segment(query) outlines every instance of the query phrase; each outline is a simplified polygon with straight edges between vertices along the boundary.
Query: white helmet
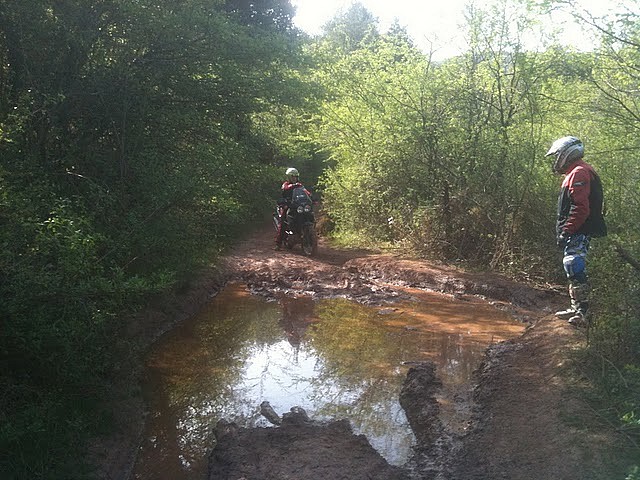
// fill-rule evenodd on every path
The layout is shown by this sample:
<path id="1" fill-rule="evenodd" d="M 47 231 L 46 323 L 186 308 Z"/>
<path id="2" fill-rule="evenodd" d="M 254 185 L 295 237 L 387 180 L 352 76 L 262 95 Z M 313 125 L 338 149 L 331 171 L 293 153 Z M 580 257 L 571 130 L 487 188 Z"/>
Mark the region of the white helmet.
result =
<path id="1" fill-rule="evenodd" d="M 295 168 L 288 168 L 286 171 L 286 176 L 289 178 L 295 176 L 295 177 L 299 177 L 299 173 L 297 169 Z"/>
<path id="2" fill-rule="evenodd" d="M 555 155 L 556 159 L 552 167 L 553 171 L 556 173 L 565 173 L 570 164 L 584 157 L 584 146 L 581 140 L 576 137 L 570 136 L 566 136 L 556 140 L 551 146 L 545 156 Z"/>

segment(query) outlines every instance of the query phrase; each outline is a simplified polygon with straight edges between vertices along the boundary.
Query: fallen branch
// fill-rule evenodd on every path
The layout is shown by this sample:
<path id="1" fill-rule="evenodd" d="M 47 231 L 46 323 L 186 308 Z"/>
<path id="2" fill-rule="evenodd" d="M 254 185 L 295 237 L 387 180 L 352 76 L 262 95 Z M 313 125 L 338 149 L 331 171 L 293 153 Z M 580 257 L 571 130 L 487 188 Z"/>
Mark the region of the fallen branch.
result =
<path id="1" fill-rule="evenodd" d="M 614 242 L 614 247 L 619 256 L 625 261 L 629 264 L 637 271 L 640 273 L 640 262 L 636 259 L 626 250 L 620 245 Z"/>

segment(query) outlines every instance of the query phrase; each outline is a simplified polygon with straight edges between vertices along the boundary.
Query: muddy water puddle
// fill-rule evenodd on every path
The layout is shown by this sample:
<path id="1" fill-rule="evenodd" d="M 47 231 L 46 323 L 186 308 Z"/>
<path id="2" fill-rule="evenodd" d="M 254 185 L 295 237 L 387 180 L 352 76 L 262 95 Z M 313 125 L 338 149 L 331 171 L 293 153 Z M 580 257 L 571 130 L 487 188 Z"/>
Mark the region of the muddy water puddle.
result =
<path id="1" fill-rule="evenodd" d="M 260 413 L 260 403 L 266 399 L 280 416 L 294 406 L 301 406 L 315 420 L 349 418 L 355 434 L 364 434 L 374 448 L 392 464 L 401 465 L 410 457 L 414 438 L 397 397 L 411 363 L 427 360 L 434 361 L 444 386 L 441 402 L 443 420 L 455 428 L 463 428 L 468 415 L 460 405 L 449 400 L 468 391 L 472 372 L 479 365 L 487 345 L 519 335 L 524 327 L 504 312 L 480 300 L 460 301 L 436 293 L 412 292 L 416 301 L 382 307 L 366 306 L 342 299 L 312 301 L 309 297 L 283 297 L 277 303 L 250 295 L 242 285 L 230 285 L 197 315 L 164 336 L 149 353 L 146 370 L 145 395 L 149 408 L 148 424 L 134 471 L 134 478 L 144 480 L 189 480 L 206 478 L 208 453 L 215 443 L 212 430 L 219 419 L 232 420 L 242 426 L 272 426 Z"/>

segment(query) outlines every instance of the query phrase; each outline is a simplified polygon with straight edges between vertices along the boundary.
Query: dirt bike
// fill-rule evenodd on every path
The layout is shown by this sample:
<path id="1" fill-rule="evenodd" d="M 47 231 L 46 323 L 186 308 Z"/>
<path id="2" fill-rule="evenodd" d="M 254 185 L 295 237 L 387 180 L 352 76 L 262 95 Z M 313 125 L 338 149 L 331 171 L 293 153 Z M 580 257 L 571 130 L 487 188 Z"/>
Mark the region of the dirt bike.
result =
<path id="1" fill-rule="evenodd" d="M 283 235 L 282 237 L 284 245 L 291 250 L 297 243 L 301 244 L 303 253 L 308 256 L 316 255 L 318 241 L 315 229 L 315 217 L 312 198 L 304 187 L 298 187 L 293 189 L 291 202 L 290 202 L 284 219 L 280 214 L 283 200 L 279 201 L 279 205 L 273 215 L 274 225 L 277 231 L 280 222 L 282 222 Z"/>

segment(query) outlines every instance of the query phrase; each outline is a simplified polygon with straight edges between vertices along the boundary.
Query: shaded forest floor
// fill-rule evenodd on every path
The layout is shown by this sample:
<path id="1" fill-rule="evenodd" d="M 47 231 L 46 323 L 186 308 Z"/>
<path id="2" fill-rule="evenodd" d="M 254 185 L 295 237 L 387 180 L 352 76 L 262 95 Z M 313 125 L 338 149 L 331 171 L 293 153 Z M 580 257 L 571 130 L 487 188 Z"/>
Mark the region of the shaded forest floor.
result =
<path id="1" fill-rule="evenodd" d="M 407 287 L 437 291 L 459 297 L 480 296 L 529 326 L 521 337 L 490 347 L 474 378 L 470 424 L 463 434 L 451 434 L 439 421 L 433 392 L 439 381 L 418 365 L 401 401 L 419 442 L 406 469 L 391 468 L 361 437 L 353 436 L 343 424 L 316 425 L 293 416 L 282 427 L 252 431 L 224 426 L 212 455 L 210 477 L 221 480 L 316 479 L 416 478 L 450 480 L 495 479 L 526 480 L 623 479 L 631 457 L 638 454 L 626 438 L 616 433 L 578 394 L 580 380 L 571 368 L 575 352 L 587 342 L 586 331 L 578 331 L 551 314 L 567 300 L 557 289 L 526 286 L 492 274 L 471 274 L 449 267 L 377 252 L 336 249 L 321 240 L 318 255 L 308 259 L 297 249 L 273 252 L 272 231 L 264 231 L 237 245 L 216 269 L 207 272 L 172 298 L 159 300 L 156 307 L 135 318 L 128 334 L 147 346 L 162 333 L 200 309 L 228 281 L 244 282 L 254 293 L 272 297 L 284 293 L 323 298 L 341 296 L 364 303 L 385 305 L 404 298 Z M 132 395 L 141 369 L 141 357 L 122 373 L 119 402 L 114 406 L 118 428 L 113 436 L 97 440 L 92 451 L 101 478 L 129 479 L 144 426 L 144 407 L 138 395 Z"/>

